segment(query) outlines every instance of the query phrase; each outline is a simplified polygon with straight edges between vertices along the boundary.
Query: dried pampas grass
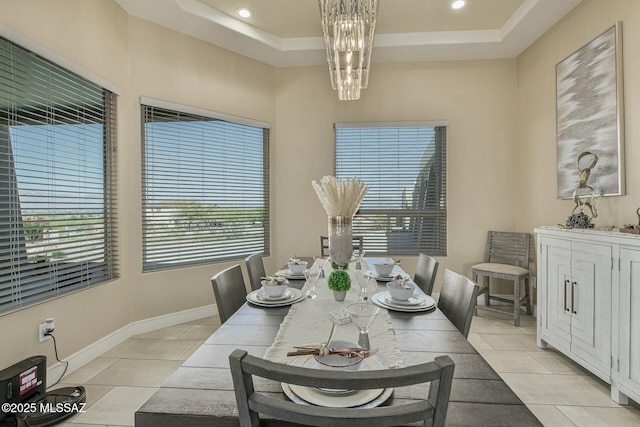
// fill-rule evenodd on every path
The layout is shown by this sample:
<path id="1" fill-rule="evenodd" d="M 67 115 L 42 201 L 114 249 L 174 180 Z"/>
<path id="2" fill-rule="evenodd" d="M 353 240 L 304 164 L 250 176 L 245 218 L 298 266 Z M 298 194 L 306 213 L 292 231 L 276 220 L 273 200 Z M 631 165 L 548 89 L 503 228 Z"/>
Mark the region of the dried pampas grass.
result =
<path id="1" fill-rule="evenodd" d="M 359 179 L 355 178 L 344 180 L 339 180 L 331 176 L 326 176 L 321 179 L 319 184 L 314 180 L 312 183 L 317 195 L 323 206 L 328 216 L 354 216 L 361 202 L 368 191 L 368 187 Z"/>

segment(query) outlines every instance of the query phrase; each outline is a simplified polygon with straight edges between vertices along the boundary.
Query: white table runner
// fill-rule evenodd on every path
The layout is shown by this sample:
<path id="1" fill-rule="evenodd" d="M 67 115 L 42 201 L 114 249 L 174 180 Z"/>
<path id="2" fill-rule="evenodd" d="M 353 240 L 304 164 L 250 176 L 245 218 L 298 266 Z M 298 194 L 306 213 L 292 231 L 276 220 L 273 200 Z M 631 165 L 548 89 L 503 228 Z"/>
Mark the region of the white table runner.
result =
<path id="1" fill-rule="evenodd" d="M 285 356 L 287 352 L 294 351 L 294 346 L 302 346 L 306 344 L 319 344 L 326 341 L 329 335 L 332 321 L 328 317 L 328 312 L 346 308 L 349 304 L 358 303 L 358 287 L 356 283 L 352 283 L 352 287 L 347 293 L 345 300 L 341 302 L 335 301 L 332 291 L 328 289 L 326 277 L 318 280 L 316 288 L 317 298 L 294 304 L 280 326 L 279 331 L 272 345 L 266 352 L 264 358 L 275 362 L 286 363 L 293 358 Z M 376 355 L 387 367 L 394 368 L 403 366 L 403 359 L 395 338 L 391 321 L 387 310 L 381 308 L 379 313 L 369 330 L 369 337 L 371 348 L 380 350 Z M 343 340 L 358 343 L 359 332 L 356 326 L 351 322 L 343 325 L 337 325 L 332 340 Z M 328 277 L 332 267 L 327 266 L 324 274 Z M 306 287 L 302 291 L 306 293 Z"/>

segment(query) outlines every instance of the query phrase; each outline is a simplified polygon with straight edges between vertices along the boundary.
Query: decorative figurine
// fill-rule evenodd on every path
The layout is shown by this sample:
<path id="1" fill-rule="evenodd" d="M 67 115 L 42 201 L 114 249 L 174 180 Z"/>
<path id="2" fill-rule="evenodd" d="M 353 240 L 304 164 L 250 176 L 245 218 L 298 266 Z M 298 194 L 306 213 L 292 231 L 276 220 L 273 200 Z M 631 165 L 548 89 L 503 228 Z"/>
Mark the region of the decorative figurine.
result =
<path id="1" fill-rule="evenodd" d="M 591 152 L 587 151 L 579 154 L 577 163 L 579 174 L 579 181 L 578 186 L 574 191 L 572 197 L 576 205 L 573 210 L 566 223 L 566 227 L 573 228 L 593 228 L 595 220 L 597 217 L 597 205 L 600 197 L 596 193 L 595 189 L 587 184 L 591 171 L 598 162 L 598 156 Z M 591 158 L 591 164 L 581 166 L 581 160 Z M 589 208 L 590 216 L 584 212 L 585 208 Z"/>

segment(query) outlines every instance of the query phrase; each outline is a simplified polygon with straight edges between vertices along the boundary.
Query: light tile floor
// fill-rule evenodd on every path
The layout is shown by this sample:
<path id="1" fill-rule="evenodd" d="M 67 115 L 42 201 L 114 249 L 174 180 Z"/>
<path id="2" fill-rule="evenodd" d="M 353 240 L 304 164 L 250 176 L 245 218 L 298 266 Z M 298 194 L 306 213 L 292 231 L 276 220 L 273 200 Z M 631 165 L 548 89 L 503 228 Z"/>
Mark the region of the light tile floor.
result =
<path id="1" fill-rule="evenodd" d="M 138 335 L 127 340 L 63 379 L 61 383 L 51 388 L 79 385 L 86 387 L 87 401 L 87 411 L 75 416 L 59 426 L 74 427 L 108 427 L 133 426 L 135 412 L 197 348 L 201 346 L 220 325 L 218 316 L 207 318 Z"/>
<path id="2" fill-rule="evenodd" d="M 562 355 L 552 350 L 539 350 L 536 345 L 535 317 L 522 316 L 520 328 L 515 328 L 509 318 L 480 310 L 473 320 L 469 340 L 474 346 L 540 420 L 546 426 L 555 427 L 640 426 L 640 410 L 632 406 L 622 407 L 610 400 L 608 386 Z M 74 427 L 117 427 L 134 425 L 134 413 L 157 389 L 220 325 L 217 316 L 204 319 L 135 336 L 68 376 L 58 386 L 85 385 L 88 398 L 88 409 L 59 426 Z"/>
<path id="3" fill-rule="evenodd" d="M 640 426 L 640 410 L 633 406 L 620 406 L 611 400 L 609 386 L 560 353 L 554 350 L 540 350 L 536 344 L 536 319 L 531 316 L 521 316 L 521 328 L 516 328 L 508 317 L 484 311 L 480 309 L 477 316 L 473 318 L 469 340 L 485 359 L 545 426 L 555 427 Z"/>

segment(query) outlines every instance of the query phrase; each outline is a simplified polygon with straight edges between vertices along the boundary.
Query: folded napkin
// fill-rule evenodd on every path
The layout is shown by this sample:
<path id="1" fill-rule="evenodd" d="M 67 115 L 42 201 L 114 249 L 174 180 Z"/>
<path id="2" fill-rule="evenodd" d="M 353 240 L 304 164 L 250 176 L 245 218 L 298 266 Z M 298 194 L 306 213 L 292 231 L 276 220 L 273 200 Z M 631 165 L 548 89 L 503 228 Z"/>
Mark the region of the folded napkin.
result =
<path id="1" fill-rule="evenodd" d="M 410 278 L 402 276 L 403 275 L 397 274 L 393 279 L 397 284 L 406 289 L 410 289 L 410 287 L 408 283 L 410 280 Z"/>
<path id="2" fill-rule="evenodd" d="M 264 277 L 260 277 L 269 285 L 280 285 L 286 282 L 286 280 L 284 277 L 276 276 L 268 276 Z"/>

